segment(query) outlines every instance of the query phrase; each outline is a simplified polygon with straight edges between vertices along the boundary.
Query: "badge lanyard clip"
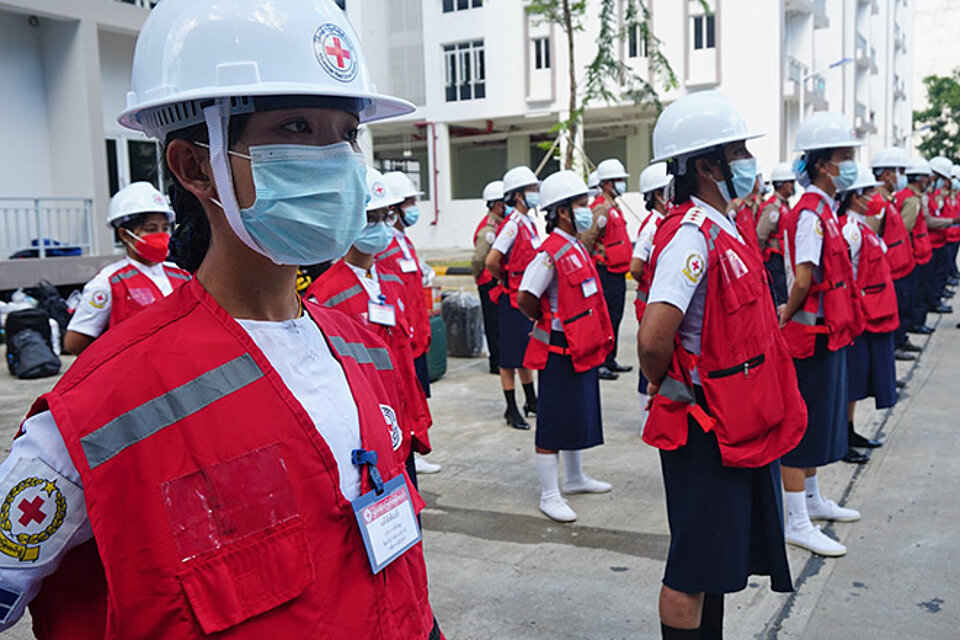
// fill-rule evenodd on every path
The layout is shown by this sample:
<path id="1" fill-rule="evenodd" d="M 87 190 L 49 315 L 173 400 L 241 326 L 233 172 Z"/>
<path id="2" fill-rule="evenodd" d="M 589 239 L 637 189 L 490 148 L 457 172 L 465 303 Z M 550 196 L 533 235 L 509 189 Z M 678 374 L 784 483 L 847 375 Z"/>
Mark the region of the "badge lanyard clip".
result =
<path id="1" fill-rule="evenodd" d="M 353 465 L 367 465 L 370 479 L 374 486 L 377 495 L 383 494 L 384 488 L 384 483 L 376 465 L 377 463 L 377 452 L 373 450 L 356 449 L 352 451 L 351 457 Z"/>

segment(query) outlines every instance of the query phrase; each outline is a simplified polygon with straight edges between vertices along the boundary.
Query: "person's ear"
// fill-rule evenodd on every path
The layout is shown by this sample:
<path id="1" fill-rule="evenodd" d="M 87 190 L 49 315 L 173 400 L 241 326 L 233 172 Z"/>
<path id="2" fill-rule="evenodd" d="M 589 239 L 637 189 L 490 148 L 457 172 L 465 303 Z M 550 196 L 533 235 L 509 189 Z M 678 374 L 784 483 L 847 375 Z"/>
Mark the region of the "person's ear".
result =
<path id="1" fill-rule="evenodd" d="M 206 150 L 181 139 L 176 139 L 167 144 L 166 155 L 167 165 L 180 184 L 202 202 L 217 197 L 217 191 L 212 177 L 213 173 L 209 163 L 209 156 Z"/>

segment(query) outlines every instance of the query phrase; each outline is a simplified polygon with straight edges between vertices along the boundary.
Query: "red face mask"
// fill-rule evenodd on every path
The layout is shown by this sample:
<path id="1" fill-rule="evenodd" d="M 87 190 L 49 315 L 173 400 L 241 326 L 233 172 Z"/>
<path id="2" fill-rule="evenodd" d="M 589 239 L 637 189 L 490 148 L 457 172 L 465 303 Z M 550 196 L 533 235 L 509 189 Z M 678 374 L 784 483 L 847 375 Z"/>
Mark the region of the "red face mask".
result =
<path id="1" fill-rule="evenodd" d="M 880 193 L 875 193 L 870 199 L 865 212 L 865 215 L 871 217 L 879 215 L 884 211 L 886 205 L 885 201 Z"/>
<path id="2" fill-rule="evenodd" d="M 169 233 L 154 233 L 145 235 L 141 237 L 125 229 L 127 235 L 135 240 L 134 250 L 140 257 L 149 262 L 158 263 L 162 262 L 166 259 L 169 250 L 168 248 L 170 237 Z"/>

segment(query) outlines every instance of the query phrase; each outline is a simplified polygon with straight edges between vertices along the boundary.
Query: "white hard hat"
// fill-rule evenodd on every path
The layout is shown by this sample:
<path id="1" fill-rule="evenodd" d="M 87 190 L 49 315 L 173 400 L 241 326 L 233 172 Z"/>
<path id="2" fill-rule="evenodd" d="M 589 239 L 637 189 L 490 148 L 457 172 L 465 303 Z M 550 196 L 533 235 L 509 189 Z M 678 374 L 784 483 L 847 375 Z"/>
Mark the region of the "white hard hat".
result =
<path id="1" fill-rule="evenodd" d="M 489 183 L 483 188 L 482 197 L 485 202 L 495 202 L 503 199 L 504 197 L 503 180 L 496 180 Z"/>
<path id="2" fill-rule="evenodd" d="M 624 179 L 630 177 L 621 161 L 614 158 L 610 158 L 602 161 L 597 165 L 597 174 L 599 182 L 610 180 Z"/>
<path id="3" fill-rule="evenodd" d="M 797 180 L 790 162 L 779 162 L 774 168 L 771 173 L 770 181 L 774 183 L 792 181 Z"/>
<path id="4" fill-rule="evenodd" d="M 379 94 L 369 77 L 358 37 L 342 10 L 331 0 L 165 0 L 151 10 L 137 38 L 132 71 L 132 90 L 127 95 L 127 107 L 118 118 L 122 125 L 161 139 L 169 132 L 205 122 L 202 105 L 211 98 L 254 98 L 230 101 L 230 114 L 257 111 L 259 99 L 270 96 L 292 96 L 340 98 L 354 107 L 362 123 L 412 112 L 415 106 L 404 100 Z"/>
<path id="5" fill-rule="evenodd" d="M 911 162 L 906 152 L 901 147 L 891 146 L 883 149 L 874 154 L 871 160 L 871 165 L 872 169 L 909 167 Z"/>
<path id="6" fill-rule="evenodd" d="M 915 157 L 911 159 L 910 165 L 907 166 L 906 173 L 909 175 L 915 175 L 930 176 L 932 173 L 929 163 L 922 157 Z"/>
<path id="7" fill-rule="evenodd" d="M 797 132 L 795 150 L 803 152 L 825 149 L 862 146 L 863 142 L 856 138 L 854 131 L 847 119 L 842 114 L 827 112 L 820 112 L 813 115 L 800 126 Z"/>
<path id="8" fill-rule="evenodd" d="M 858 175 L 856 181 L 844 192 L 847 192 L 859 189 L 875 187 L 881 185 L 882 183 L 877 181 L 870 167 L 862 164 L 858 164 Z"/>
<path id="9" fill-rule="evenodd" d="M 366 174 L 366 178 L 369 197 L 366 207 L 367 212 L 387 207 L 402 202 L 404 198 L 397 196 L 391 189 L 389 184 L 381 172 L 371 167 L 367 167 Z"/>
<path id="10" fill-rule="evenodd" d="M 938 156 L 931 159 L 929 162 L 930 167 L 933 172 L 945 178 L 949 178 L 952 177 L 952 168 L 953 164 L 949 159 L 944 156 Z"/>
<path id="11" fill-rule="evenodd" d="M 642 195 L 660 189 L 667 188 L 673 177 L 667 174 L 667 166 L 665 162 L 656 162 L 645 168 L 641 173 L 639 179 L 639 191 Z"/>
<path id="12" fill-rule="evenodd" d="M 716 91 L 702 91 L 683 96 L 667 107 L 660 115 L 654 127 L 653 140 L 654 162 L 679 158 L 733 142 L 753 139 L 764 135 L 748 132 L 742 116 L 724 95 Z"/>
<path id="13" fill-rule="evenodd" d="M 173 223 L 175 216 L 174 212 L 164 195 L 159 192 L 151 183 L 140 181 L 131 184 L 117 192 L 110 200 L 108 214 L 106 222 L 108 227 L 115 228 L 127 218 L 147 213 L 160 213 L 165 214 L 169 222 Z"/>
<path id="14" fill-rule="evenodd" d="M 599 185 L 600 180 L 598 176 L 598 171 L 594 170 L 589 173 L 587 181 L 587 185 L 589 189 L 596 189 Z"/>
<path id="15" fill-rule="evenodd" d="M 418 197 L 424 194 L 418 190 L 410 178 L 405 173 L 398 171 L 391 171 L 382 175 L 385 181 L 394 195 L 404 200 L 410 197 Z"/>
<path id="16" fill-rule="evenodd" d="M 541 200 L 540 207 L 544 209 L 562 201 L 588 194 L 588 188 L 580 175 L 573 171 L 567 170 L 562 170 L 548 176 L 541 185 Z"/>
<path id="17" fill-rule="evenodd" d="M 504 194 L 508 194 L 516 190 L 532 185 L 536 185 L 540 183 L 533 171 L 528 166 L 518 166 L 507 171 L 503 178 L 503 182 Z"/>

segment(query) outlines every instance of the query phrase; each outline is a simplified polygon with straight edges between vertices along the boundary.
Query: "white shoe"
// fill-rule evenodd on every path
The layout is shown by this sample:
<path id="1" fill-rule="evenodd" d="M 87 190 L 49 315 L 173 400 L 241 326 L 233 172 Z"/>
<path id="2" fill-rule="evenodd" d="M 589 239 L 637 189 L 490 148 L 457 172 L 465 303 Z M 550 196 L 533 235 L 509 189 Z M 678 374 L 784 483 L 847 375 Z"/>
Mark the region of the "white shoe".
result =
<path id="1" fill-rule="evenodd" d="M 417 474 L 432 474 L 439 473 L 442 469 L 442 465 L 433 463 L 427 461 L 418 455 L 415 454 L 414 458 L 415 466 Z"/>
<path id="2" fill-rule="evenodd" d="M 571 483 L 565 482 L 563 488 L 563 492 L 569 494 L 600 493 L 606 493 L 612 491 L 612 484 L 597 480 L 585 475 L 581 478 L 583 479 L 575 483 Z"/>
<path id="3" fill-rule="evenodd" d="M 572 522 L 576 520 L 577 516 L 564 499 L 558 495 L 545 500 L 541 498 L 539 506 L 540 510 L 551 519 L 560 522 Z"/>
<path id="4" fill-rule="evenodd" d="M 822 498 L 818 505 L 812 506 L 810 502 L 807 503 L 807 509 L 810 520 L 824 520 L 842 522 L 852 522 L 860 520 L 861 515 L 857 510 L 848 508 L 840 507 L 837 503 L 830 499 Z"/>
<path id="5" fill-rule="evenodd" d="M 806 524 L 798 528 L 793 528 L 788 525 L 785 529 L 785 539 L 786 543 L 805 549 L 815 554 L 830 557 L 837 557 L 845 555 L 847 551 L 845 546 L 829 537 L 821 531 L 820 527 Z"/>

